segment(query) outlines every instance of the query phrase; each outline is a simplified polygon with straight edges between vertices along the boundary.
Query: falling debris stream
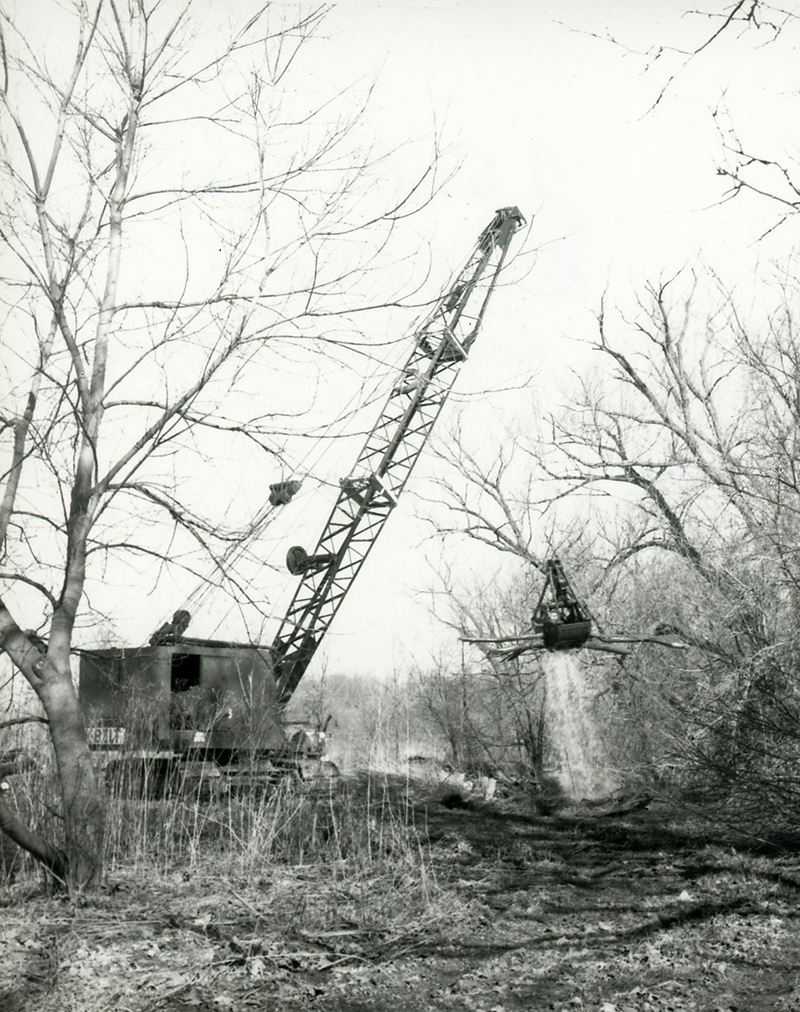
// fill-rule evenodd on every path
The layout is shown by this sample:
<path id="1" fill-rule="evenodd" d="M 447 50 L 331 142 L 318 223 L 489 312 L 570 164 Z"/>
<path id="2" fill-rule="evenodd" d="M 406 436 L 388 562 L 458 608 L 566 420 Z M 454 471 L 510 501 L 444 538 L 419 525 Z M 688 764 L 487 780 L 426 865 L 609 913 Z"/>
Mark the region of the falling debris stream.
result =
<path id="1" fill-rule="evenodd" d="M 613 772 L 608 769 L 605 752 L 593 710 L 586 676 L 572 652 L 546 653 L 543 661 L 546 680 L 546 712 L 553 759 L 559 771 L 558 778 L 565 792 L 574 799 L 603 797 L 615 791 L 619 786 Z"/>

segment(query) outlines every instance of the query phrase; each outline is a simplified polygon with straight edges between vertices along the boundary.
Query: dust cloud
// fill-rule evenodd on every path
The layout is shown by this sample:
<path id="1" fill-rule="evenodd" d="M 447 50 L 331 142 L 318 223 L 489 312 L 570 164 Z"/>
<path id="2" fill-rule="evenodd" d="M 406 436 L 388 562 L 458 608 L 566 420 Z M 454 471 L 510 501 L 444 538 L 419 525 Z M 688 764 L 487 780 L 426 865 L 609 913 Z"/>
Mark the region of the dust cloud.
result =
<path id="1" fill-rule="evenodd" d="M 546 715 L 554 764 L 557 768 L 557 776 L 564 791 L 574 799 L 597 799 L 613 793 L 619 786 L 616 776 L 608 767 L 600 730 L 593 711 L 587 679 L 573 653 L 547 653 L 543 659 L 546 682 Z"/>

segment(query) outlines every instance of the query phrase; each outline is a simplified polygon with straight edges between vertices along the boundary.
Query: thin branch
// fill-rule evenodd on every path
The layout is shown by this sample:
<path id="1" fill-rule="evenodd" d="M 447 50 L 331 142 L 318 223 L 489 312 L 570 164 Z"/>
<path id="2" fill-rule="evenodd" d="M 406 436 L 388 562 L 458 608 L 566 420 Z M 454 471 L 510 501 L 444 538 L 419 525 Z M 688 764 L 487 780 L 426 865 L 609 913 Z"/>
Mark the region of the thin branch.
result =
<path id="1" fill-rule="evenodd" d="M 0 730 L 7 729 L 5 728 L 31 723 L 40 723 L 46 726 L 48 726 L 50 722 L 46 717 L 31 715 L 29 716 L 24 716 L 6 720 L 0 722 Z"/>

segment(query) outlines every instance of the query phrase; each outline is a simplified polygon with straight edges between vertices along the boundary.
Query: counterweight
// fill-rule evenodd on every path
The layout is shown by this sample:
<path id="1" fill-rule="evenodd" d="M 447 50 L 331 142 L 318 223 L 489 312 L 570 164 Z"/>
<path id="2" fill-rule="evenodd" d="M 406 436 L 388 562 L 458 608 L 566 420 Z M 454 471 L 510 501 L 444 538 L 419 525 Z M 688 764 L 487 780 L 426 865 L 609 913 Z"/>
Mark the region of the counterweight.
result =
<path id="1" fill-rule="evenodd" d="M 285 702 L 291 696 L 401 494 L 475 340 L 514 235 L 525 223 L 517 206 L 500 208 L 480 235 L 466 265 L 414 333 L 413 347 L 399 380 L 390 393 L 350 475 L 340 480 L 340 492 L 313 555 L 297 547 L 289 550 L 286 564 L 301 580 L 272 646 L 280 699 Z"/>

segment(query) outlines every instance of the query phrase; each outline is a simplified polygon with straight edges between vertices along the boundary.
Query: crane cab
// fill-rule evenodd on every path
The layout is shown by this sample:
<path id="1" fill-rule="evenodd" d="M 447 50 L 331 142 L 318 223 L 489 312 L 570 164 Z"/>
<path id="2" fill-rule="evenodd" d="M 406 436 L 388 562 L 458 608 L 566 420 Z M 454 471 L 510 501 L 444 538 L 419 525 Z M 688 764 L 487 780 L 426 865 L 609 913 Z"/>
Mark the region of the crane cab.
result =
<path id="1" fill-rule="evenodd" d="M 270 650 L 265 647 L 210 640 L 162 637 L 162 641 L 139 648 L 115 648 L 85 651 L 81 654 L 79 677 L 79 700 L 89 728 L 90 744 L 97 749 L 151 750 L 176 753 L 194 752 L 224 764 L 242 756 L 260 756 L 286 747 Z"/>

